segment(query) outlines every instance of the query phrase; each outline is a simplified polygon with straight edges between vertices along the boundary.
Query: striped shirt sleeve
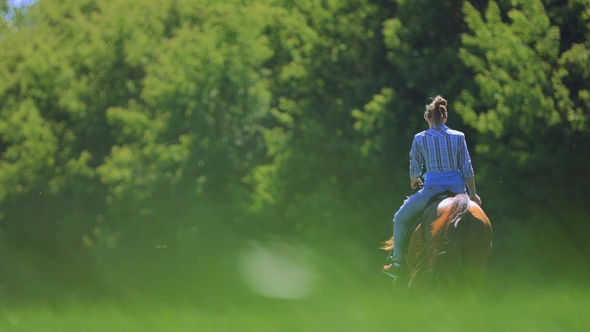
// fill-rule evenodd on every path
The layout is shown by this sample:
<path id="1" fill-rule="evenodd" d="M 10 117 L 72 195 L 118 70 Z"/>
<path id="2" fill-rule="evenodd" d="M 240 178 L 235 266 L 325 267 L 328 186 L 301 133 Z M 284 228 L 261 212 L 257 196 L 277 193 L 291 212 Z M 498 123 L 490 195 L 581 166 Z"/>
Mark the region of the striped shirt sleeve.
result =
<path id="1" fill-rule="evenodd" d="M 466 179 L 474 177 L 474 173 L 471 160 L 469 154 L 466 142 L 464 135 L 461 135 L 461 142 L 458 151 L 458 163 L 461 172 L 464 179 Z"/>
<path id="2" fill-rule="evenodd" d="M 422 154 L 418 145 L 419 137 L 417 134 L 414 138 L 410 152 L 410 178 L 418 178 L 422 176 L 423 169 L 425 162 L 424 156 Z"/>

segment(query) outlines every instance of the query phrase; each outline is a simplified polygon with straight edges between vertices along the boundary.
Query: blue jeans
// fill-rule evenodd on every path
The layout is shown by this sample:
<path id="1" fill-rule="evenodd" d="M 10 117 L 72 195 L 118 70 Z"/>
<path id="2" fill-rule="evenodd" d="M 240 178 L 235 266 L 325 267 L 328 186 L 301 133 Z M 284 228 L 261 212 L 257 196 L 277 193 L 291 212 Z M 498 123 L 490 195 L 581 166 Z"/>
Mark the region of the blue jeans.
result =
<path id="1" fill-rule="evenodd" d="M 393 230 L 394 242 L 394 261 L 397 263 L 405 263 L 405 257 L 407 246 L 406 236 L 408 224 L 416 217 L 423 212 L 426 207 L 429 200 L 434 196 L 447 190 L 448 190 L 456 194 L 466 193 L 465 185 L 425 185 L 421 190 L 409 197 L 404 202 L 400 208 L 396 213 L 393 220 L 394 224 Z"/>

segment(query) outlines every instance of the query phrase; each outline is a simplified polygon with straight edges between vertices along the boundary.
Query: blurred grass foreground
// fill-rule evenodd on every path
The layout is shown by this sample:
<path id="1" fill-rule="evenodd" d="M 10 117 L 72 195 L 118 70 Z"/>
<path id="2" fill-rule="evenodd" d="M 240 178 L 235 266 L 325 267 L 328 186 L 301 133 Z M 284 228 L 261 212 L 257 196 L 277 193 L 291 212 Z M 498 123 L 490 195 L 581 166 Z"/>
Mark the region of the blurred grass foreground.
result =
<path id="1" fill-rule="evenodd" d="M 571 268 L 544 274 L 530 264 L 511 262 L 504 251 L 520 241 L 500 243 L 503 247 L 492 253 L 481 296 L 477 298 L 458 296 L 451 298 L 430 294 L 414 294 L 403 291 L 379 270 L 385 255 L 371 239 L 336 233 L 321 239 L 286 237 L 255 238 L 221 226 L 222 220 L 204 225 L 179 222 L 175 225 L 186 232 L 148 231 L 136 236 L 133 244 L 101 248 L 101 260 L 92 277 L 79 274 L 75 266 L 69 267 L 52 258 L 20 255 L 21 266 L 12 266 L 9 270 L 29 278 L 3 287 L 0 331 L 347 331 L 499 331 L 586 331 L 590 323 L 590 294 L 583 258 L 572 248 L 560 248 L 569 255 L 563 258 Z"/>

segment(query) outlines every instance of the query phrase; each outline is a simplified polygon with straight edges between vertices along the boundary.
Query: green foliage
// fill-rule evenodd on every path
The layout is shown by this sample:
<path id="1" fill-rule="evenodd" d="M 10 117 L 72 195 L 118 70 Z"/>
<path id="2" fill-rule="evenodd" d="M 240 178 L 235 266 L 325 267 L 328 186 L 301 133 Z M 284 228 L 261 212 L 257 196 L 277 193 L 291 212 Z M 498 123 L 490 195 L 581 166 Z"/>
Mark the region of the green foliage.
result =
<path id="1" fill-rule="evenodd" d="M 477 184 L 494 224 L 545 213 L 566 220 L 559 227 L 581 253 L 589 253 L 579 230 L 588 211 L 583 180 L 588 175 L 590 87 L 590 8 L 585 0 L 501 1 L 270 0 L 190 1 L 64 0 L 59 2 L 41 1 L 0 25 L 0 254 L 7 263 L 42 252 L 32 265 L 47 259 L 91 262 L 82 267 L 104 277 L 111 273 L 97 262 L 112 262 L 121 253 L 159 244 L 155 240 L 179 244 L 179 238 L 195 240 L 195 228 L 239 229 L 240 234 L 261 238 L 269 234 L 290 234 L 313 240 L 350 236 L 375 246 L 390 233 L 390 218 L 408 192 L 408 153 L 413 135 L 427 127 L 422 115 L 429 98 L 441 93 L 450 103 L 449 126 L 465 132 L 477 176 Z M 543 233 L 552 227 L 516 226 L 508 229 L 515 234 Z M 224 211 L 223 217 L 210 217 L 213 213 L 203 208 L 186 218 L 185 211 L 196 206 Z M 507 233 L 499 231 L 499 243 L 516 250 Z M 521 243 L 528 248 L 544 245 L 532 236 Z M 39 270 L 35 266 L 21 269 L 25 275 Z M 210 242 L 197 250 L 219 248 Z M 531 251 L 522 250 L 518 256 L 531 258 Z M 553 206 L 565 206 L 564 210 L 550 211 Z M 218 233 L 206 233 L 214 242 Z"/>
<path id="2" fill-rule="evenodd" d="M 261 212 L 272 220 L 284 214 L 293 200 L 306 195 L 313 200 L 313 192 L 324 185 L 334 187 L 336 195 L 352 199 L 358 195 L 369 175 L 370 170 L 359 167 L 360 148 L 350 111 L 366 103 L 366 98 L 379 90 L 379 85 L 389 75 L 382 70 L 386 65 L 381 54 L 380 28 L 381 22 L 387 15 L 376 3 L 369 1 L 338 2 L 334 1 L 322 2 L 302 0 L 278 2 L 283 7 L 270 18 L 266 33 L 274 55 L 266 63 L 269 73 L 270 107 L 271 122 L 265 125 L 264 135 L 270 164 L 257 166 L 245 181 L 255 189 L 249 197 L 255 210 Z M 297 220 L 284 221 L 286 227 L 297 225 Z"/>
<path id="3" fill-rule="evenodd" d="M 38 110 L 30 99 L 10 107 L 6 107 L 1 115 L 0 130 L 2 142 L 6 147 L 3 153 L 4 157 L 0 162 L 0 187 L 4 190 L 0 191 L 0 199 L 2 200 L 11 195 L 16 195 L 27 192 L 39 182 L 44 180 L 43 175 L 55 166 L 55 154 L 57 150 L 57 138 L 48 124 L 44 122 Z"/>
<path id="4" fill-rule="evenodd" d="M 567 192 L 582 192 L 582 187 L 573 175 L 588 162 L 581 157 L 586 151 L 580 144 L 582 139 L 589 135 L 586 116 L 588 87 L 587 83 L 588 73 L 582 64 L 588 59 L 588 45 L 572 45 L 566 52 L 560 53 L 560 29 L 552 25 L 540 1 L 514 2 L 514 6 L 507 14 L 509 21 L 505 22 L 499 8 L 493 1 L 488 5 L 484 17 L 467 2 L 464 7 L 467 22 L 472 33 L 462 35 L 464 46 L 460 52 L 461 59 L 474 71 L 479 90 L 475 91 L 463 90 L 461 100 L 454 105 L 467 124 L 477 129 L 479 134 L 477 150 L 491 171 L 485 175 L 505 179 L 514 179 L 515 174 L 526 181 L 518 181 L 519 194 L 547 204 L 551 196 L 544 190 L 529 190 L 531 182 L 535 187 L 550 188 L 560 194 Z"/>
<path id="5" fill-rule="evenodd" d="M 356 109 L 352 110 L 352 116 L 357 120 L 354 124 L 354 129 L 366 136 L 372 136 L 374 131 L 382 132 L 384 129 L 385 118 L 387 113 L 387 109 L 394 97 L 394 91 L 390 88 L 383 88 L 380 94 L 374 96 L 372 101 L 368 103 L 364 106 L 363 111 Z M 377 151 L 382 150 L 383 141 L 381 135 L 374 135 L 376 136 L 374 140 L 366 139 L 361 149 L 361 153 L 363 157 L 369 156 L 372 151 Z"/>
<path id="6" fill-rule="evenodd" d="M 227 187 L 237 183 L 265 154 L 260 127 L 270 98 L 262 65 L 272 53 L 261 30 L 267 8 L 259 3 L 248 7 L 202 3 L 195 8 L 193 3 L 127 2 L 66 1 L 62 3 L 43 2 L 29 12 L 34 24 L 2 33 L 0 52 L 0 153 L 0 201 L 3 209 L 0 222 L 2 254 L 18 261 L 18 250 L 28 250 L 41 258 L 25 260 L 29 270 L 45 272 L 38 265 L 44 258 L 61 267 L 52 257 L 57 256 L 63 261 L 88 263 L 75 265 L 83 275 L 96 270 L 92 263 L 107 259 L 118 253 L 110 247 L 129 244 L 141 224 L 147 234 L 158 227 L 161 207 L 190 206 L 197 197 L 228 201 Z M 30 271 L 25 268 L 11 277 L 2 274 L 0 282 L 11 288 Z M 69 280 L 57 273 L 55 279 Z"/>

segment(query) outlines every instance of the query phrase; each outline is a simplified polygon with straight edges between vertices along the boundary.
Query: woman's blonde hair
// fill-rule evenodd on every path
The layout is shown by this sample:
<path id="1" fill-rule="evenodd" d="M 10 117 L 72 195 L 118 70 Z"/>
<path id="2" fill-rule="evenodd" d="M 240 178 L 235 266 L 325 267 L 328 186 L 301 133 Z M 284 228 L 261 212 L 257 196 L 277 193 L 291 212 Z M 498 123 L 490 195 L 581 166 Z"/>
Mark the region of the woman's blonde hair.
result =
<path id="1" fill-rule="evenodd" d="M 441 96 L 438 94 L 430 104 L 426 105 L 426 110 L 424 114 L 424 119 L 430 119 L 433 126 L 439 126 L 444 123 L 444 119 L 448 118 L 447 107 L 447 101 Z"/>

